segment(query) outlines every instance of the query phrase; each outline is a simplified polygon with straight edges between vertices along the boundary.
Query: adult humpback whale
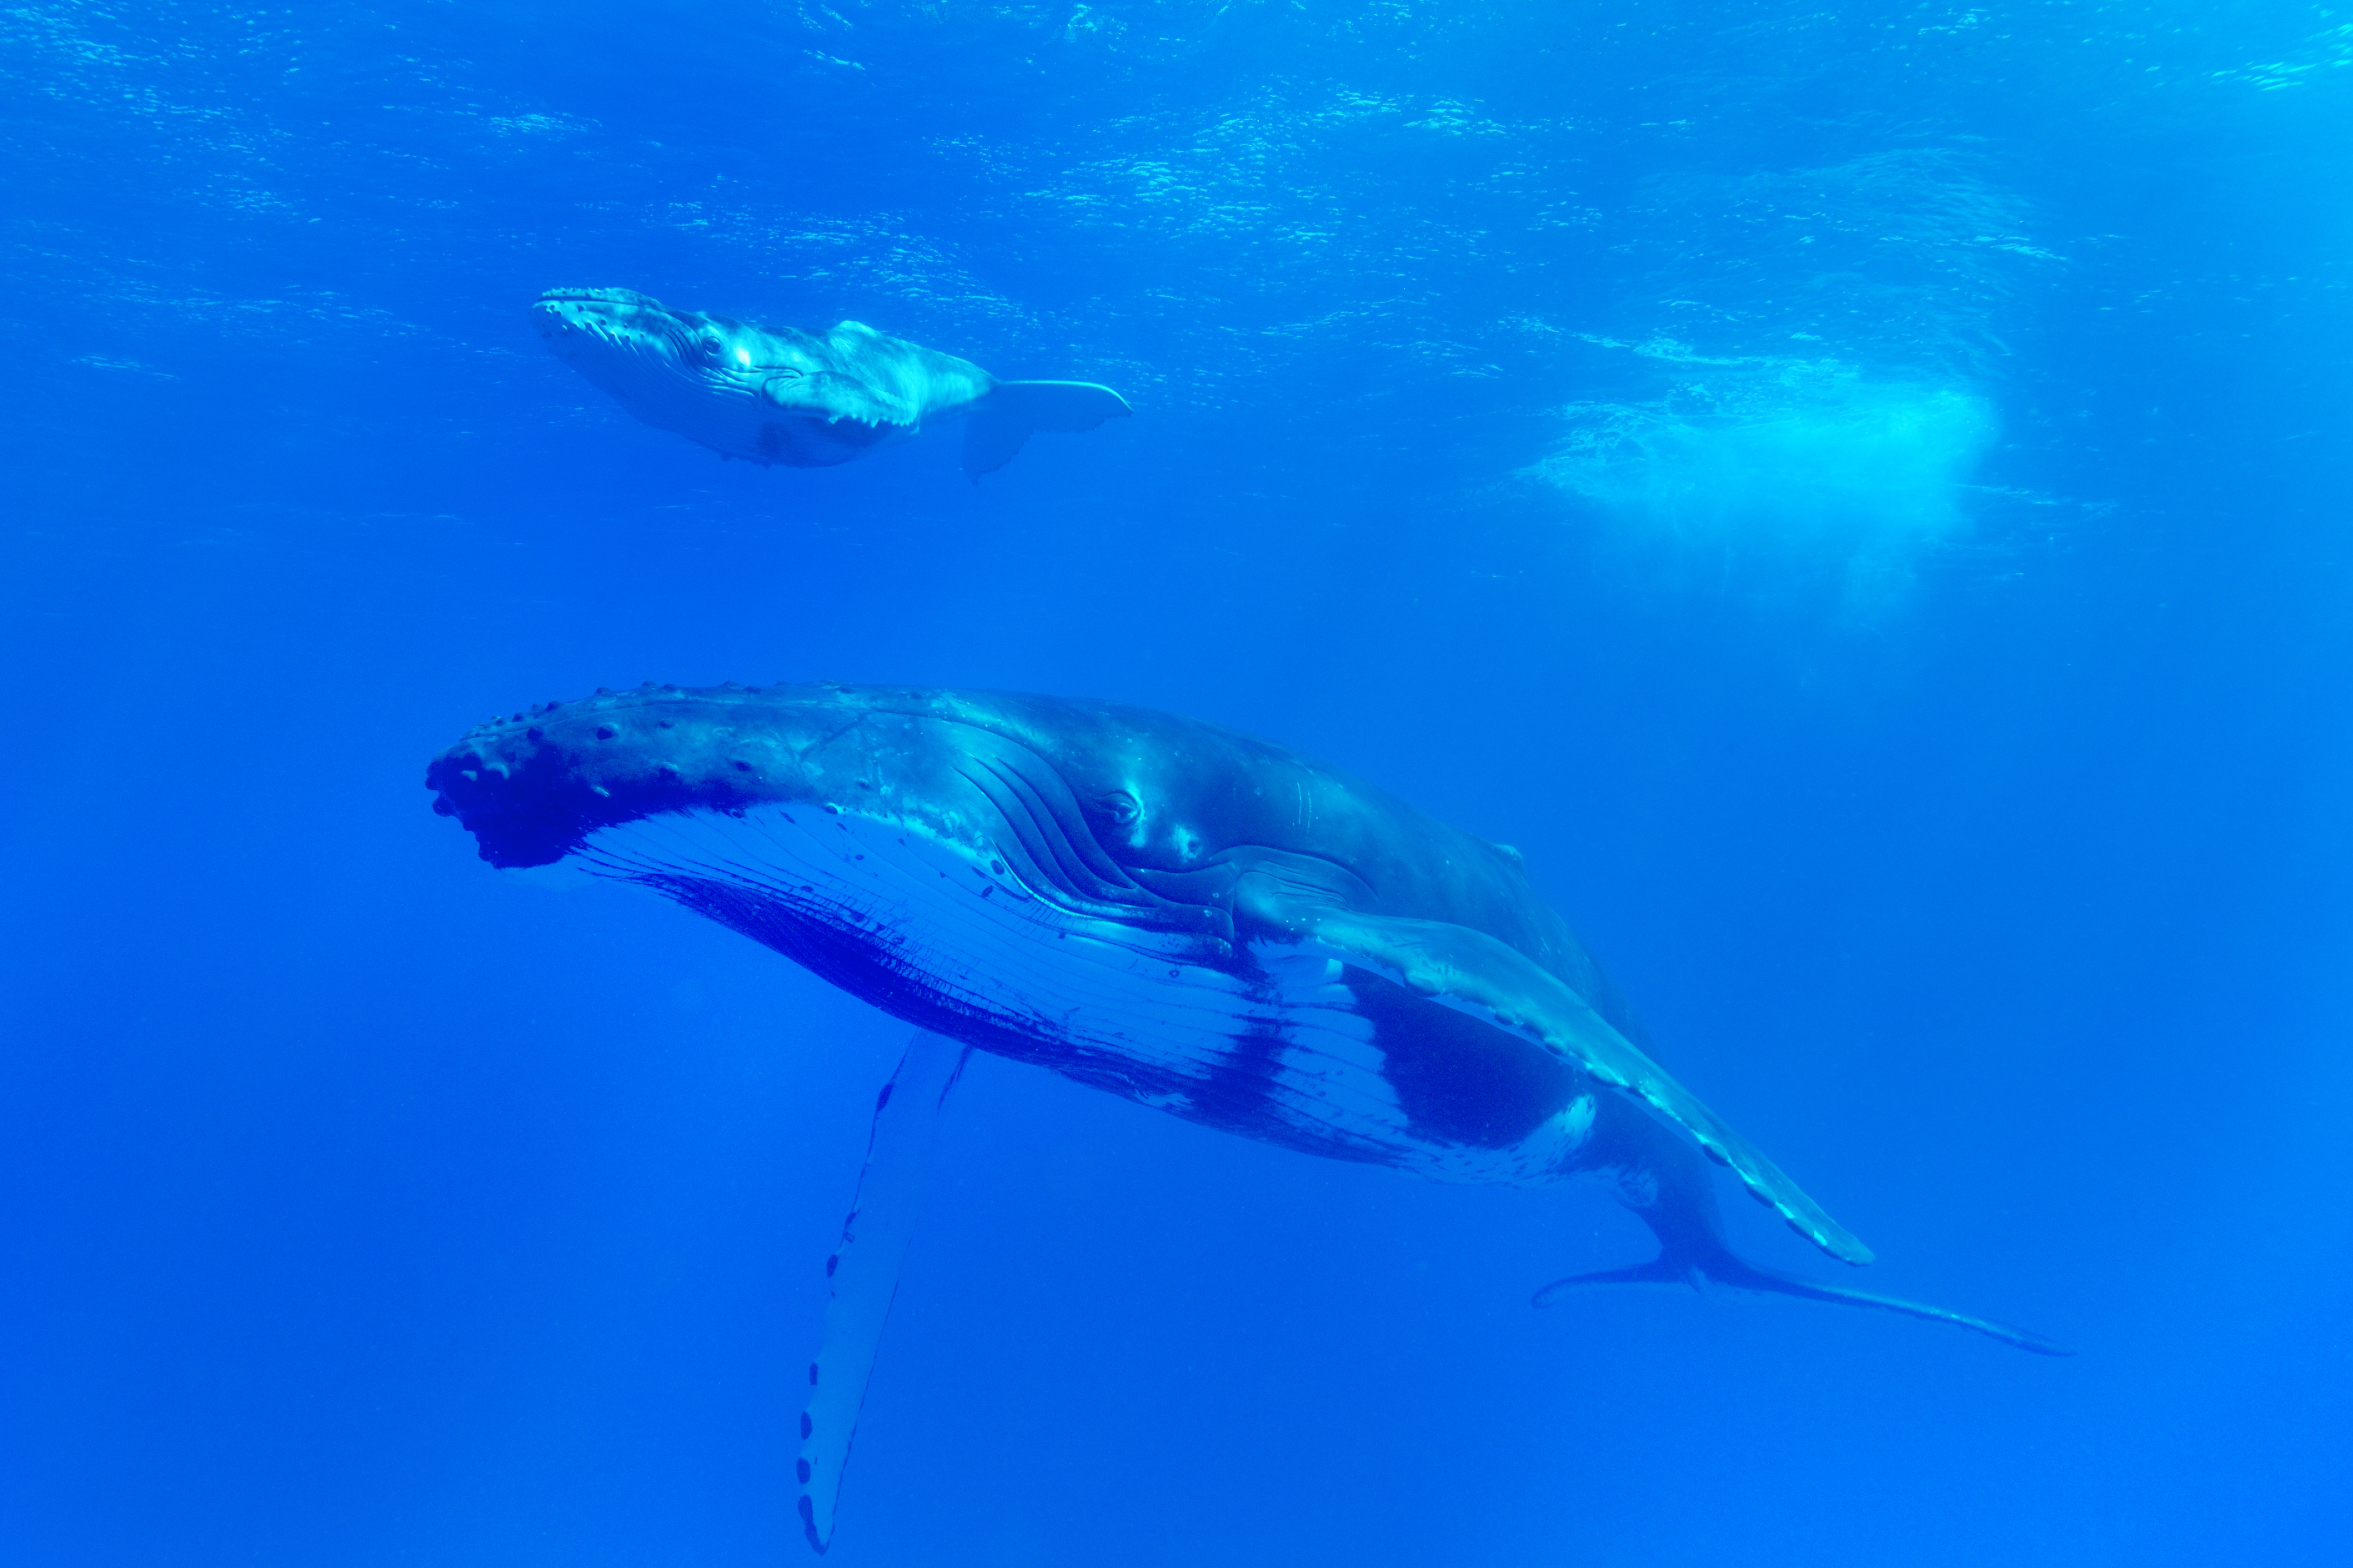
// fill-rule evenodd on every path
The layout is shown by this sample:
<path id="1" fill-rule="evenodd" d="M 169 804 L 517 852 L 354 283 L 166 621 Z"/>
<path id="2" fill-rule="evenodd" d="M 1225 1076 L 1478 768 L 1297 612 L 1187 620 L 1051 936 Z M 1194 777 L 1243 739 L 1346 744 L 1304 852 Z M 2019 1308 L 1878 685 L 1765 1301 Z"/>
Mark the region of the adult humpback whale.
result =
<path id="1" fill-rule="evenodd" d="M 1537 1300 L 1607 1281 L 1710 1283 L 1888 1310 L 1965 1326 L 2023 1349 L 2063 1354 L 2035 1334 L 1958 1313 L 1782 1275 L 1746 1262 L 1726 1246 L 1704 1153 L 1832 1258 L 1864 1264 L 1870 1251 L 1659 1066 L 1617 990 L 1526 879 L 1517 855 L 1440 825 L 1380 792 L 1274 745 L 1196 721 L 1124 706 L 1024 696 L 829 685 L 687 689 L 653 686 L 535 710 L 476 730 L 430 763 L 426 781 L 496 867 L 563 863 L 658 891 L 774 949 L 923 1030 L 881 1100 L 855 1207 L 828 1271 L 834 1293 L 802 1428 L 801 1510 L 811 1543 L 824 1549 L 856 1415 L 912 1221 L 931 1124 L 970 1047 L 994 1051 L 1208 1125 L 1335 1157 L 1384 1163 L 1446 1180 L 1533 1184 L 1591 1175 L 1650 1226 L 1661 1250 L 1649 1263 L 1556 1280 Z"/>
<path id="2" fill-rule="evenodd" d="M 647 296 L 621 289 L 550 289 L 532 308 L 533 321 L 554 352 L 643 421 L 686 437 L 729 458 L 805 468 L 838 465 L 949 415 L 965 419 L 963 468 L 974 481 L 1010 461 L 1035 431 L 1083 432 L 1132 409 L 1110 388 L 1074 381 L 998 381 L 970 363 L 845 321 L 819 335 L 670 308 Z"/>

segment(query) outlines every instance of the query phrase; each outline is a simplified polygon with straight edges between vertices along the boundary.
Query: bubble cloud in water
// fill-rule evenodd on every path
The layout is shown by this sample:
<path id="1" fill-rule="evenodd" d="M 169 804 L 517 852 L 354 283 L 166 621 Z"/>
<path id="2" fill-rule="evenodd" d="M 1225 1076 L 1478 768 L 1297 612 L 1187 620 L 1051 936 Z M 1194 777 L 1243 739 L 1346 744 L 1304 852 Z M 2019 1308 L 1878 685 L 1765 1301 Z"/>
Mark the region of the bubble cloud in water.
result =
<path id="1" fill-rule="evenodd" d="M 1683 564 L 1718 581 L 1738 580 L 1761 589 L 1799 579 L 1833 583 L 1847 610 L 1867 614 L 1900 599 L 1919 554 L 1961 529 L 1963 488 L 1994 437 L 1997 424 L 1991 403 L 1965 385 L 1916 377 L 1876 376 L 1836 361 L 1699 360 L 1667 343 L 1637 350 L 1648 357 L 1676 360 L 1685 373 L 1663 397 L 1642 403 L 1583 403 L 1567 407 L 1568 435 L 1531 473 L 1588 503 L 1637 541 L 1668 545 Z"/>

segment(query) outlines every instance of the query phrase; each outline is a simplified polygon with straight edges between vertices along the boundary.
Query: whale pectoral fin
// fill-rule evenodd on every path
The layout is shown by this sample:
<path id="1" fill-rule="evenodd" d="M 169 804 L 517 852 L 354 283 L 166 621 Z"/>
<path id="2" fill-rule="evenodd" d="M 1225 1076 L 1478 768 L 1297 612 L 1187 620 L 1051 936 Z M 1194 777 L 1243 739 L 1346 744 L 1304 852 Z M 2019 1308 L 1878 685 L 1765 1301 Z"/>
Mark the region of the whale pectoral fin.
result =
<path id="1" fill-rule="evenodd" d="M 1084 433 L 1111 418 L 1130 415 L 1134 410 L 1115 391 L 1095 384 L 1046 381 L 1001 381 L 973 405 L 967 417 L 962 458 L 965 473 L 975 481 L 1011 461 L 1034 432 Z"/>
<path id="2" fill-rule="evenodd" d="M 941 1110 L 962 1069 L 969 1047 L 924 1031 L 914 1036 L 895 1074 L 878 1096 L 865 1163 L 839 1245 L 827 1264 L 830 1288 L 822 1347 L 809 1369 L 809 1392 L 800 1427 L 798 1509 L 809 1543 L 822 1553 L 833 1531 L 839 1494 L 858 1416 L 920 1207 L 929 1156 Z"/>
<path id="3" fill-rule="evenodd" d="M 910 412 L 860 379 L 831 371 L 794 376 L 773 376 L 762 384 L 762 396 L 779 409 L 804 417 L 836 422 L 846 420 L 879 427 L 913 423 Z"/>
<path id="4" fill-rule="evenodd" d="M 1822 1210 L 1795 1183 L 1602 1017 L 1569 986 L 1521 952 L 1480 931 L 1446 922 L 1364 914 L 1346 909 L 1294 906 L 1282 914 L 1282 923 L 1311 947 L 1382 974 L 1419 994 L 1530 1037 L 1591 1076 L 1642 1100 L 1680 1128 L 1716 1161 L 1728 1166 L 1757 1198 L 1777 1209 L 1792 1227 L 1831 1256 L 1858 1266 L 1872 1261 L 1871 1250 Z"/>

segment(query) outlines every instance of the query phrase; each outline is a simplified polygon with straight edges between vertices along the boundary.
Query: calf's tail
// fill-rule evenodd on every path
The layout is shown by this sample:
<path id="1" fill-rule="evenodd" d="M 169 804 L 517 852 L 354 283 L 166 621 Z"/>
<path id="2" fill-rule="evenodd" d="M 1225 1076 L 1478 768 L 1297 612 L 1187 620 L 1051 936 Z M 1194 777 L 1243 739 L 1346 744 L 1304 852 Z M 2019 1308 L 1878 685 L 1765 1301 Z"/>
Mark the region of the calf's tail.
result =
<path id="1" fill-rule="evenodd" d="M 965 431 L 962 461 L 965 473 L 974 481 L 1002 467 L 1021 450 L 1030 435 L 1037 432 L 1082 433 L 1094 428 L 1107 419 L 1132 414 L 1131 406 L 1113 389 L 1094 384 L 1052 381 L 1001 381 L 971 406 Z"/>

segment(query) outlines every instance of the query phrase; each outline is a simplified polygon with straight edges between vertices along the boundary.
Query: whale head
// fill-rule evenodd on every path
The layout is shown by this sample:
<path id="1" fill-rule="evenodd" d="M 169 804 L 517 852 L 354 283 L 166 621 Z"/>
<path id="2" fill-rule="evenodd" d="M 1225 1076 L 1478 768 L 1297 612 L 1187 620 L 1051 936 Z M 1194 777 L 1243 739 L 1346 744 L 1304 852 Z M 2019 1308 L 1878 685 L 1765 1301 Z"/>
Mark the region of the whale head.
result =
<path id="1" fill-rule="evenodd" d="M 998 695 L 819 684 L 767 688 L 648 688 L 552 704 L 478 727 L 431 762 L 425 783 L 494 867 L 542 868 L 650 890 L 730 927 L 898 1016 L 1032 1059 L 1099 1050 L 1071 1044 L 1071 1016 L 1094 1016 L 1105 996 L 1152 1008 L 1138 985 L 1167 986 L 1185 1008 L 1207 998 L 1221 1035 L 1246 1029 L 1246 985 L 1232 973 L 1240 943 L 1222 847 L 1281 837 L 1278 825 L 1251 826 L 1252 807 L 1281 806 L 1286 795 L 1198 787 L 1199 767 L 1244 738 L 1134 709 Z M 1112 1024 L 1078 1030 L 1092 1040 Z"/>
<path id="2" fill-rule="evenodd" d="M 456 816 L 492 866 L 525 868 L 574 859 L 591 871 L 635 881 L 655 839 L 794 820 L 915 847 L 921 857 L 1000 879 L 1071 914 L 1206 931 L 1222 926 L 1187 884 L 1235 844 L 1281 844 L 1284 816 L 1303 790 L 1331 793 L 1326 816 L 1345 816 L 1338 784 L 1278 749 L 1206 725 L 1115 705 L 987 694 L 820 684 L 694 689 L 652 685 L 531 710 L 477 728 L 431 762 L 426 780 L 441 815 Z M 1243 782 L 1271 771 L 1283 780 L 1263 794 Z M 879 862 L 851 879 L 869 882 L 885 869 Z"/>
<path id="3" fill-rule="evenodd" d="M 826 342 L 803 332 L 744 322 L 711 313 L 673 310 L 649 296 L 622 289 L 558 289 L 543 293 L 530 311 L 535 329 L 553 352 L 643 422 L 684 436 L 725 456 L 767 465 L 827 466 L 849 459 L 891 434 L 892 410 L 878 405 L 871 390 L 842 375 Z"/>

